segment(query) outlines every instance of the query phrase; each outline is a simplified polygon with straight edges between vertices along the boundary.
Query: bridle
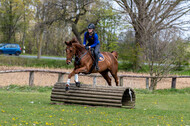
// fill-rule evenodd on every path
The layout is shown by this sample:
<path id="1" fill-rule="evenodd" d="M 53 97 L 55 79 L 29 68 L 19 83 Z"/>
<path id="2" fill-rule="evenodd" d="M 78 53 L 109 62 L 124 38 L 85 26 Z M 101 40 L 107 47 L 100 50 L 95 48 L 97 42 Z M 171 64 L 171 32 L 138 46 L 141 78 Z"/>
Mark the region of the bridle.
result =
<path id="1" fill-rule="evenodd" d="M 76 58 L 74 59 L 78 58 L 77 61 L 75 60 L 76 62 L 78 64 L 79 64 L 81 59 L 86 55 L 88 51 L 87 50 L 82 54 L 78 55 L 76 54 L 76 50 L 75 50 L 75 54 L 74 55 L 73 52 L 74 54 L 74 50 L 72 53 L 72 54 L 71 58 L 68 58 L 66 59 L 72 62 L 73 56 L 75 55 L 75 57 Z"/>
<path id="2" fill-rule="evenodd" d="M 74 55 L 72 51 L 72 53 L 71 56 L 72 54 L 71 58 L 67 58 L 67 60 L 72 62 L 73 57 Z M 72 47 L 69 47 L 69 51 L 70 49 Z M 67 49 L 66 48 L 66 50 L 67 50 Z"/>
<path id="3" fill-rule="evenodd" d="M 80 62 L 82 58 L 86 55 L 88 51 L 87 51 L 81 55 L 80 54 L 80 58 L 78 55 L 75 55 L 75 61 L 77 65 L 80 65 Z"/>

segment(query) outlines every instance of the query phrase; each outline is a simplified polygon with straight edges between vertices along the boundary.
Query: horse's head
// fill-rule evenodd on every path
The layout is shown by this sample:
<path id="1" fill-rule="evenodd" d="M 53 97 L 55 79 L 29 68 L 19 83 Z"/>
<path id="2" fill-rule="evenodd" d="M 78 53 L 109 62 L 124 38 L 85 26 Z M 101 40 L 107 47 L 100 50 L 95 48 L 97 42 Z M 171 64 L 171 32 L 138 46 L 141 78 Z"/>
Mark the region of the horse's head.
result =
<path id="1" fill-rule="evenodd" d="M 66 59 L 67 57 L 66 62 L 68 64 L 70 64 L 72 61 L 73 56 L 76 54 L 76 46 L 75 48 L 74 43 L 79 43 L 75 38 L 73 39 L 72 40 L 67 42 L 66 40 L 65 44 L 67 45 L 66 50 Z"/>

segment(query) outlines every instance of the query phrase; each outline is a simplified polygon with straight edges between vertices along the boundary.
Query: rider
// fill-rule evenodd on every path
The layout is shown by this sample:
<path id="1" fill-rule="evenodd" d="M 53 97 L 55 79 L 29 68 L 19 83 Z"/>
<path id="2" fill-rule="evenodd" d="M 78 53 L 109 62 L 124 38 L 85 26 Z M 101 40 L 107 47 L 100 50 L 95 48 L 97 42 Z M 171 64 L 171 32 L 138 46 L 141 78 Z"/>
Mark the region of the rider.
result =
<path id="1" fill-rule="evenodd" d="M 86 33 L 85 31 L 83 44 L 88 51 L 90 48 L 94 48 L 94 52 L 95 56 L 96 67 L 95 67 L 97 71 L 99 70 L 98 63 L 98 55 L 100 47 L 100 42 L 99 42 L 97 33 L 95 33 L 94 29 L 95 31 L 95 25 L 92 23 L 91 22 L 88 26 L 88 30 Z M 86 46 L 86 40 L 88 40 L 88 44 Z"/>

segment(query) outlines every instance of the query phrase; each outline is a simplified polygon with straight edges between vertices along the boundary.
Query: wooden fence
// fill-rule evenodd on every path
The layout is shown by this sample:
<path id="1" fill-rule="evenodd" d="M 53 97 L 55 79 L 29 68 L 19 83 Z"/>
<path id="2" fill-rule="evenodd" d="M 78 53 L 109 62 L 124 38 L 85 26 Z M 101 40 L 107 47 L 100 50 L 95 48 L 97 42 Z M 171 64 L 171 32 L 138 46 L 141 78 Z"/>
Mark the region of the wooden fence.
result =
<path id="1" fill-rule="evenodd" d="M 70 72 L 65 72 L 57 71 L 49 70 L 33 69 L 26 69 L 24 70 L 10 70 L 0 71 L 0 74 L 10 73 L 23 72 L 29 72 L 29 86 L 33 86 L 34 84 L 34 72 L 40 72 L 53 73 L 57 73 L 58 75 L 58 82 L 63 82 L 64 75 L 68 75 L 69 73 Z M 123 86 L 123 78 L 127 78 L 125 77 L 132 78 L 145 78 L 146 89 L 149 89 L 149 79 L 154 77 L 148 76 L 141 76 L 125 75 L 120 75 L 118 76 L 119 78 L 119 82 L 120 86 Z M 190 78 L 190 76 L 169 76 L 165 77 L 161 77 L 164 78 L 171 78 L 171 88 L 176 88 L 176 82 L 177 78 Z M 84 76 L 93 77 L 93 85 L 95 88 L 97 81 L 97 77 L 102 77 L 101 75 L 91 74 L 89 75 L 79 74 L 79 76 Z"/>

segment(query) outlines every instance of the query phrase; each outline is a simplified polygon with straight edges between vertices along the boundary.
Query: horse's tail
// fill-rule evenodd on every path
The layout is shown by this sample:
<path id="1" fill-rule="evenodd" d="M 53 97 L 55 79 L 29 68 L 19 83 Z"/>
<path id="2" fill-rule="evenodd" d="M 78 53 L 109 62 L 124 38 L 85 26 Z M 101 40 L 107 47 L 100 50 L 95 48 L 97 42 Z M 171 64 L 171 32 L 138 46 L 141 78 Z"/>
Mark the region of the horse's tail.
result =
<path id="1" fill-rule="evenodd" d="M 115 51 L 113 51 L 111 52 L 113 56 L 117 59 L 118 57 L 118 53 Z"/>

